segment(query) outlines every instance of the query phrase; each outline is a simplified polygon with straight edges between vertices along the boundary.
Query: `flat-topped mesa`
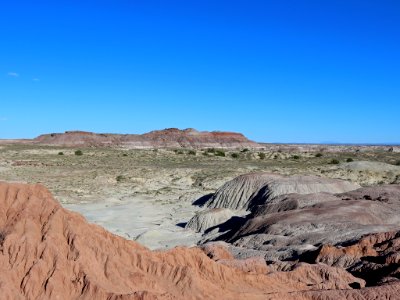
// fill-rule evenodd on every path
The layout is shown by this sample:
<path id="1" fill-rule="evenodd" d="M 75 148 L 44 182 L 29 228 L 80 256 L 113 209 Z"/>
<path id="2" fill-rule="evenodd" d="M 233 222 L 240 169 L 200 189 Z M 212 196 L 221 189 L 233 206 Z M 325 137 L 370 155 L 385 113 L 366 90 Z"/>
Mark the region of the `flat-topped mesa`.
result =
<path id="1" fill-rule="evenodd" d="M 130 148 L 210 148 L 224 148 L 228 149 L 245 148 L 257 149 L 262 148 L 261 144 L 248 140 L 242 133 L 213 131 L 215 132 L 200 131 L 190 128 L 182 130 L 175 128 L 168 128 L 168 129 L 152 131 L 141 135 L 135 134 L 100 134 L 82 131 L 67 131 L 64 133 L 56 133 L 41 135 L 32 141 L 37 144 L 71 146 L 120 146 Z"/>

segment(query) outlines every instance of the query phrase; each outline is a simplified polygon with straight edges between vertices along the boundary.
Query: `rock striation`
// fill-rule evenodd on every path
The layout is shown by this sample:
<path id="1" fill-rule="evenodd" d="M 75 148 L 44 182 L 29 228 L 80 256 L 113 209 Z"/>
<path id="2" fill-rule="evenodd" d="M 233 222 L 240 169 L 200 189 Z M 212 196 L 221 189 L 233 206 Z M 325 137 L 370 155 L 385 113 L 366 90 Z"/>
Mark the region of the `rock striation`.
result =
<path id="1" fill-rule="evenodd" d="M 135 242 L 114 235 L 95 225 L 88 224 L 84 218 L 63 208 L 59 204 L 43 186 L 0 182 L 0 276 L 1 298 L 6 299 L 185 299 L 278 299 L 282 300 L 307 299 L 377 299 L 377 294 L 382 299 L 393 299 L 397 296 L 399 285 L 395 279 L 380 283 L 376 286 L 365 288 L 365 280 L 356 277 L 342 268 L 321 263 L 294 263 L 285 271 L 278 271 L 259 257 L 242 260 L 237 260 L 227 251 L 226 244 L 218 243 L 200 248 L 190 248 L 178 247 L 168 251 L 151 251 Z M 372 249 L 367 249 L 365 253 L 372 254 L 378 253 L 383 241 L 395 241 L 396 235 L 391 234 L 386 237 L 360 243 Z M 396 262 L 396 258 L 386 257 L 392 262 Z"/>
<path id="2" fill-rule="evenodd" d="M 170 129 L 158 130 L 143 134 L 99 134 L 90 132 L 78 131 L 68 131 L 64 133 L 55 133 L 42 135 L 34 139 L 32 143 L 44 145 L 77 146 L 85 147 L 94 146 L 116 146 L 134 149 L 159 148 L 225 148 L 229 149 L 240 148 L 261 148 L 262 146 L 254 142 L 247 139 L 243 134 L 231 132 L 225 132 L 213 131 L 215 132 L 198 131 L 194 129 L 188 129 L 182 130 L 175 128 L 168 128 Z"/>
<path id="3" fill-rule="evenodd" d="M 354 300 L 359 298 L 365 284 L 364 280 L 355 277 L 341 268 L 318 264 L 301 263 L 294 265 L 292 269 L 286 272 L 270 270 L 261 259 L 254 259 L 239 261 L 230 256 L 224 249 L 207 249 L 178 247 L 168 251 L 151 251 L 135 242 L 113 235 L 97 225 L 88 224 L 84 218 L 61 207 L 43 186 L 35 185 L 0 183 L 0 275 L 1 297 L 5 299 L 244 299 L 314 299 L 308 292 L 318 291 L 318 297 L 324 297 L 336 290 L 346 293 L 354 292 Z M 354 285 L 362 290 L 353 290 Z M 389 291 L 387 295 L 395 295 Z"/>
<path id="4" fill-rule="evenodd" d="M 324 245 L 314 252 L 306 253 L 301 260 L 317 263 L 323 263 L 330 266 L 336 266 L 344 268 L 356 276 L 365 280 L 368 285 L 372 286 L 384 283 L 399 282 L 400 244 L 400 231 L 392 231 L 366 235 L 360 239 L 343 245 Z"/>
<path id="5" fill-rule="evenodd" d="M 217 209 L 213 209 L 197 212 L 189 221 L 186 225 L 185 228 L 191 229 L 197 232 L 203 232 L 215 226 L 227 221 L 235 215 L 231 210 L 218 208 Z"/>
<path id="6" fill-rule="evenodd" d="M 291 176 L 289 177 L 276 174 L 264 173 L 253 173 L 239 176 L 221 186 L 207 203 L 208 208 L 248 209 L 254 206 L 266 203 L 272 199 L 279 196 L 293 193 L 302 194 L 308 194 L 324 192 L 329 193 L 338 193 L 350 191 L 359 188 L 359 185 L 347 181 L 313 176 Z"/>
<path id="7" fill-rule="evenodd" d="M 209 215 L 215 207 L 234 210 L 239 209 L 247 209 L 250 214 L 240 217 L 233 217 L 229 220 L 215 225 L 212 232 L 204 232 L 201 242 L 218 241 L 224 241 L 230 244 L 230 249 L 236 258 L 246 258 L 254 256 L 261 256 L 268 261 L 296 260 L 300 256 L 310 251 L 315 251 L 322 245 L 339 245 L 358 239 L 367 234 L 400 230 L 400 185 L 382 185 L 362 188 L 355 184 L 341 180 L 320 178 L 312 176 L 295 176 L 287 177 L 275 174 L 255 173 L 240 176 L 225 184 L 210 198 L 206 204 L 209 208 L 197 215 Z"/>

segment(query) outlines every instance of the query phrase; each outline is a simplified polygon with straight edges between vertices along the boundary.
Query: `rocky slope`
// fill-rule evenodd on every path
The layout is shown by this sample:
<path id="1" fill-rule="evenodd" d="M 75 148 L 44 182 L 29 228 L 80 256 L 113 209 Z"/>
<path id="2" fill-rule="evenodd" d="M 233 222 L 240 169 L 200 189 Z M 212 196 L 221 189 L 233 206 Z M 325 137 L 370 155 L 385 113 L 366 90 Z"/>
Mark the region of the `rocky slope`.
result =
<path id="1" fill-rule="evenodd" d="M 264 173 L 252 173 L 237 177 L 231 181 L 228 182 L 218 189 L 212 198 L 208 201 L 207 206 L 213 208 L 247 209 L 253 206 L 264 203 L 278 196 L 292 193 L 303 194 L 308 194 L 321 192 L 336 193 L 344 192 L 356 189 L 359 185 L 346 181 L 310 176 L 291 176 L 289 177 L 276 174 Z"/>
<path id="2" fill-rule="evenodd" d="M 277 271 L 273 265 L 267 265 L 263 259 L 257 258 L 238 260 L 231 255 L 222 243 L 198 248 L 187 248 L 179 247 L 169 251 L 151 251 L 136 243 L 111 234 L 98 226 L 89 224 L 81 215 L 64 210 L 42 185 L 9 184 L 0 182 L 0 275 L 1 297 L 5 299 L 281 299 L 376 299 L 377 295 L 382 299 L 394 299 L 400 287 L 397 280 L 379 282 L 376 286 L 365 288 L 365 281 L 352 275 L 341 267 L 332 266 L 322 263 L 294 263 L 285 271 Z M 366 246 L 373 247 L 364 253 L 370 254 L 379 252 L 376 248 L 382 239 L 376 238 Z M 388 234 L 383 241 L 394 240 L 396 234 Z"/>
<path id="3" fill-rule="evenodd" d="M 231 257 L 225 257 L 223 264 L 211 259 L 199 248 L 178 248 L 165 252 L 153 252 L 136 243 L 111 234 L 98 226 L 88 224 L 83 217 L 62 208 L 43 186 L 0 183 L 0 282 L 2 298 L 11 299 L 178 299 L 274 299 L 283 293 L 288 299 L 292 299 L 288 293 L 294 291 L 306 291 L 316 287 L 320 290 L 337 289 L 348 290 L 355 282 L 361 287 L 365 283 L 339 268 L 320 265 L 299 264 L 289 272 L 269 272 L 265 264 L 248 261 L 237 261 Z"/>
<path id="4" fill-rule="evenodd" d="M 34 143 L 45 145 L 76 146 L 86 147 L 89 146 L 119 146 L 133 149 L 138 148 L 206 148 L 261 148 L 260 145 L 247 139 L 243 134 L 231 132 L 202 132 L 192 129 L 181 130 L 174 128 L 154 131 L 140 135 L 134 134 L 99 134 L 90 132 L 76 131 L 68 131 L 64 133 L 57 133 L 41 135 L 33 140 Z"/>
<path id="5" fill-rule="evenodd" d="M 286 176 L 264 173 L 254 173 L 240 176 L 225 184 L 205 203 L 206 209 L 195 216 L 188 222 L 188 227 L 200 231 L 198 227 L 208 222 L 213 217 L 213 226 L 203 231 L 202 243 L 209 241 L 221 240 L 229 243 L 232 250 L 237 258 L 243 258 L 255 256 L 262 256 L 268 261 L 294 260 L 304 253 L 315 250 L 322 245 L 327 244 L 336 245 L 360 238 L 366 234 L 396 230 L 400 230 L 400 185 L 383 185 L 360 188 L 357 184 L 335 179 L 322 178 L 311 176 Z M 235 215 L 218 224 L 214 207 L 221 209 L 230 209 Z M 234 209 L 247 209 L 249 214 L 238 213 Z"/>

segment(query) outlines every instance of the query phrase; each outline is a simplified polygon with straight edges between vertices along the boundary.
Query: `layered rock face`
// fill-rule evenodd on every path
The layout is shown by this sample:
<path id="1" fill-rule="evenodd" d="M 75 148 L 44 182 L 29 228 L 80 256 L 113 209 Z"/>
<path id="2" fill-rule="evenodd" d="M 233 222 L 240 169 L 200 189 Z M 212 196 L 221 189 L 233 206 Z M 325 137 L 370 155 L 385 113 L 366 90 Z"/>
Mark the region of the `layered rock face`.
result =
<path id="1" fill-rule="evenodd" d="M 323 263 L 330 266 L 336 266 L 344 268 L 356 276 L 365 280 L 368 285 L 374 285 L 386 283 L 395 283 L 399 282 L 400 262 L 400 231 L 395 231 L 391 232 L 386 232 L 367 235 L 360 239 L 342 246 L 324 245 L 314 252 L 308 253 L 300 259 L 314 263 Z"/>
<path id="2" fill-rule="evenodd" d="M 297 176 L 285 177 L 280 175 L 261 173 L 241 175 L 222 186 L 204 206 L 212 208 L 206 209 L 191 219 L 189 223 L 197 224 L 200 216 L 212 216 L 214 207 L 226 207 L 235 213 L 234 209 L 248 209 L 249 215 L 240 217 L 234 216 L 221 224 L 213 225 L 212 231 L 204 231 L 202 242 L 220 240 L 230 243 L 231 251 L 239 258 L 245 258 L 255 256 L 262 256 L 268 261 L 296 260 L 300 256 L 310 251 L 314 251 L 324 244 L 336 245 L 360 238 L 366 234 L 400 230 L 400 185 L 385 185 L 361 188 L 357 185 L 341 180 L 321 178 L 309 176 Z"/>
<path id="3" fill-rule="evenodd" d="M 217 225 L 225 222 L 231 218 L 235 215 L 231 210 L 227 209 L 210 209 L 212 210 L 203 211 L 199 212 L 187 223 L 185 227 L 193 230 L 197 232 L 203 232 Z"/>
<path id="4" fill-rule="evenodd" d="M 326 178 L 322 178 L 314 176 L 293 176 L 289 177 L 275 174 L 265 173 L 254 173 L 239 176 L 228 182 L 218 189 L 211 199 L 207 204 L 208 207 L 215 208 L 248 209 L 257 205 L 265 203 L 278 196 L 292 193 L 303 194 L 309 194 L 322 192 L 333 193 L 337 193 L 349 191 L 359 188 L 359 185 L 346 181 Z"/>
<path id="5" fill-rule="evenodd" d="M 64 210 L 43 186 L 0 183 L 0 276 L 1 298 L 6 299 L 282 299 L 329 299 L 332 292 L 338 292 L 342 298 L 350 295 L 349 299 L 371 299 L 365 296 L 364 280 L 357 278 L 341 268 L 318 264 L 311 265 L 306 263 L 295 264 L 288 272 L 274 271 L 261 259 L 236 260 L 221 246 L 206 249 L 194 248 L 178 248 L 163 252 L 153 252 L 136 243 L 114 235 L 95 225 L 88 224 L 81 215 Z M 378 292 L 385 292 L 388 298 L 396 295 L 392 285 L 382 286 Z M 355 291 L 352 287 L 361 288 Z"/>
<path id="6" fill-rule="evenodd" d="M 140 135 L 134 134 L 98 134 L 90 132 L 76 131 L 68 131 L 64 133 L 45 134 L 38 137 L 33 140 L 34 143 L 48 145 L 77 146 L 118 146 L 130 148 L 185 148 L 259 148 L 263 146 L 249 140 L 243 135 L 239 133 L 229 132 L 202 132 L 192 129 L 181 130 L 174 128 L 154 131 Z"/>

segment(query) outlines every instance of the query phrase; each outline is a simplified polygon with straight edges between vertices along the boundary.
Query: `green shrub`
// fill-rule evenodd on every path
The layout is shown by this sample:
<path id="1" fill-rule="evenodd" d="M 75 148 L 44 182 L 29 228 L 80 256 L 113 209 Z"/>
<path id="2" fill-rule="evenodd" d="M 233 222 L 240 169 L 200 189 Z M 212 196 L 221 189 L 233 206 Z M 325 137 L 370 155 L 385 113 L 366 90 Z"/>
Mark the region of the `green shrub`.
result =
<path id="1" fill-rule="evenodd" d="M 259 158 L 262 160 L 266 158 L 266 157 L 265 153 L 261 152 L 259 153 L 258 154 Z"/>
<path id="2" fill-rule="evenodd" d="M 337 159 L 333 159 L 328 163 L 331 164 L 338 164 L 341 162 Z"/>
<path id="3" fill-rule="evenodd" d="M 119 175 L 116 177 L 116 181 L 118 182 L 122 182 L 120 181 L 124 180 L 124 176 L 123 175 Z"/>
<path id="4" fill-rule="evenodd" d="M 243 153 L 248 152 L 250 150 L 246 148 L 245 148 L 240 151 Z"/>
<path id="5" fill-rule="evenodd" d="M 315 158 L 316 156 L 318 158 L 323 156 L 323 154 L 322 153 L 319 153 L 315 154 Z"/>
<path id="6" fill-rule="evenodd" d="M 276 153 L 273 158 L 274 159 L 278 159 L 278 155 Z"/>
<path id="7" fill-rule="evenodd" d="M 123 156 L 126 157 L 129 155 L 127 153 L 123 153 Z"/>
<path id="8" fill-rule="evenodd" d="M 348 158 L 347 157 L 346 162 L 352 162 L 355 161 L 351 158 Z"/>
<path id="9" fill-rule="evenodd" d="M 196 155 L 196 151 L 192 150 L 191 150 L 187 153 L 190 155 Z"/>
<path id="10" fill-rule="evenodd" d="M 64 155 L 64 153 L 63 152 L 59 152 L 58 155 Z"/>
<path id="11" fill-rule="evenodd" d="M 292 158 L 296 160 L 300 159 L 300 156 L 296 155 L 293 155 Z"/>
<path id="12" fill-rule="evenodd" d="M 215 156 L 225 157 L 226 156 L 224 151 L 220 150 L 216 150 L 215 152 Z"/>
<path id="13" fill-rule="evenodd" d="M 205 151 L 208 153 L 214 153 L 217 151 L 213 148 L 209 148 Z"/>
<path id="14" fill-rule="evenodd" d="M 239 154 L 237 153 L 233 153 L 232 152 L 231 157 L 237 159 L 235 158 L 239 158 Z"/>
<path id="15" fill-rule="evenodd" d="M 396 167 L 397 166 L 400 166 L 400 160 L 399 160 L 395 162 Z"/>
<path id="16" fill-rule="evenodd" d="M 83 155 L 83 152 L 80 150 L 76 150 L 75 153 L 75 155 L 79 156 Z"/>

